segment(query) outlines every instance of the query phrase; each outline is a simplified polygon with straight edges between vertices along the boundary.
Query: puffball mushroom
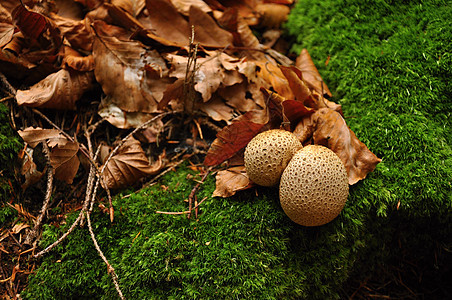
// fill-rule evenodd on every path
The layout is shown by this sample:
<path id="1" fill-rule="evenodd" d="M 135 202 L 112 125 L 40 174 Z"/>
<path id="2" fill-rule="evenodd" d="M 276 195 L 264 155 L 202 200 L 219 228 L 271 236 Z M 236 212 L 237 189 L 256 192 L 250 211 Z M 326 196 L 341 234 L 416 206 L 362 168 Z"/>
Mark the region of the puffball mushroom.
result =
<path id="1" fill-rule="evenodd" d="M 258 134 L 249 142 L 245 150 L 244 157 L 246 172 L 250 180 L 259 185 L 266 186 L 271 186 L 275 185 L 279 182 L 281 175 L 295 152 L 302 148 L 302 144 L 291 132 L 278 129 L 273 129 Z"/>
<path id="2" fill-rule="evenodd" d="M 319 226 L 328 223 L 338 216 L 345 204 L 349 193 L 348 177 L 347 172 L 343 163 L 337 155 L 331 150 L 323 146 L 315 145 L 309 145 L 298 151 L 294 155 L 281 176 L 280 187 L 280 202 L 283 209 L 287 216 L 294 222 L 304 226 Z"/>

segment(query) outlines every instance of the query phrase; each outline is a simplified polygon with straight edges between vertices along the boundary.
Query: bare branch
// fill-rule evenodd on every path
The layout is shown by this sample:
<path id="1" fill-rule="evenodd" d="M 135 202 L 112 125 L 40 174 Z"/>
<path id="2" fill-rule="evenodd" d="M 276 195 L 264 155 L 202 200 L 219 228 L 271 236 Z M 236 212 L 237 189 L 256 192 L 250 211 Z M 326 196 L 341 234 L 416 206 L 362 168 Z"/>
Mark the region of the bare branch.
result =
<path id="1" fill-rule="evenodd" d="M 43 153 L 46 159 L 47 175 L 47 184 L 46 193 L 42 208 L 40 213 L 37 219 L 33 230 L 29 232 L 25 239 L 25 244 L 32 244 L 34 239 L 35 239 L 41 226 L 42 221 L 44 217 L 47 212 L 51 197 L 52 193 L 53 185 L 53 168 L 50 162 L 50 151 L 46 141 L 41 144 L 43 144 Z"/>

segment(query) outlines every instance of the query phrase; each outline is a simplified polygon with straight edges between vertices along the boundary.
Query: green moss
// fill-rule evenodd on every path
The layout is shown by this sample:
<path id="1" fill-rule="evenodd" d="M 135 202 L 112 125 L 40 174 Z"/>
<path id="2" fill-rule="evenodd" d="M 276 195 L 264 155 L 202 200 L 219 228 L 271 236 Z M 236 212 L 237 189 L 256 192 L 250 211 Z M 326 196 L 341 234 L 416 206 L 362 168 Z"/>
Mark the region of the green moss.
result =
<path id="1" fill-rule="evenodd" d="M 0 103 L 0 172 L 0 200 L 7 200 L 10 196 L 10 186 L 7 180 L 13 178 L 14 161 L 16 160 L 16 156 L 22 145 L 20 138 L 14 131 L 11 127 L 9 121 L 9 111 L 7 107 L 2 103 Z"/>
<path id="2" fill-rule="evenodd" d="M 356 208 L 350 205 L 337 221 L 319 228 L 304 228 L 291 223 L 281 210 L 274 190 L 266 189 L 259 190 L 260 197 L 254 196 L 254 191 L 244 192 L 233 199 L 207 199 L 202 205 L 199 220 L 189 220 L 184 216 L 157 214 L 155 210 L 172 211 L 184 211 L 188 205 L 184 202 L 195 183 L 187 178 L 188 171 L 184 168 L 166 176 L 162 183 L 165 187 L 155 186 L 125 198 L 117 197 L 114 202 L 116 211 L 114 224 L 110 224 L 107 216 L 97 212 L 94 216 L 94 228 L 101 246 L 118 273 L 123 291 L 130 299 L 256 298 L 274 299 L 283 297 L 294 298 L 311 296 L 324 297 L 338 297 L 337 291 L 353 264 L 353 258 L 362 246 L 359 237 L 360 219 L 355 217 Z M 115 297 L 116 293 L 103 263 L 94 250 L 86 229 L 77 229 L 69 240 L 44 259 L 36 275 L 31 277 L 29 289 L 22 296 L 26 299 L 64 299 L 71 298 L 110 299 Z M 55 240 L 66 228 L 46 227 L 42 247 Z M 198 198 L 209 197 L 214 187 L 214 178 L 209 178 L 198 194 Z"/>
<path id="3" fill-rule="evenodd" d="M 209 197 L 201 206 L 201 214 L 198 221 L 181 216 L 155 214 L 155 210 L 172 211 L 186 211 L 186 200 L 195 183 L 186 174 L 194 174 L 185 167 L 165 176 L 160 184 L 123 198 L 115 197 L 115 222 L 111 225 L 107 216 L 96 210 L 93 216 L 93 225 L 101 247 L 116 270 L 125 296 L 131 299 L 229 299 L 233 298 L 274 299 L 331 299 L 350 296 L 344 283 L 350 284 L 382 281 L 378 292 L 397 297 L 395 284 L 402 276 L 404 284 L 427 298 L 443 298 L 450 293 L 446 279 L 452 232 L 451 195 L 452 162 L 450 118 L 451 106 L 449 79 L 451 75 L 451 6 L 442 1 L 361 1 L 317 0 L 298 2 L 287 23 L 288 32 L 296 39 L 294 50 L 307 48 L 335 97 L 342 104 L 348 125 L 369 148 L 383 160 L 366 179 L 351 187 L 349 200 L 340 216 L 332 222 L 318 228 L 304 228 L 289 221 L 280 208 L 276 189 L 261 188 L 241 193 L 230 199 L 211 199 L 215 181 L 209 177 L 198 193 L 198 198 Z M 22 295 L 24 299 L 111 299 L 117 296 L 105 266 L 94 249 L 86 228 L 78 229 L 60 246 L 43 258 L 42 264 L 30 279 L 29 287 Z M 52 242 L 66 230 L 67 226 L 60 228 L 47 226 L 43 236 L 42 248 Z M 324 64 L 328 56 L 332 57 L 328 65 Z"/>

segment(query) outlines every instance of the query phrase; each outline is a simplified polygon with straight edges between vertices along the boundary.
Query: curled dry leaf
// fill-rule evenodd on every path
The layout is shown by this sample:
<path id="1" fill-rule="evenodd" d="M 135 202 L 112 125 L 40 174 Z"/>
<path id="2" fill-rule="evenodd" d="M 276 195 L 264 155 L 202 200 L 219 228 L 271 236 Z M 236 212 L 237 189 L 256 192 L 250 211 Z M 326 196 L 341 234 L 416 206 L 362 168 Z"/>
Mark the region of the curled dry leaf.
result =
<path id="1" fill-rule="evenodd" d="M 80 162 L 77 155 L 79 148 L 79 144 L 76 142 L 71 142 L 56 129 L 46 129 L 29 127 L 24 130 L 19 130 L 18 133 L 29 146 L 33 148 L 42 142 L 46 142 L 51 149 L 50 156 L 50 162 L 54 170 L 55 178 L 71 184 L 79 168 Z M 23 174 L 26 175 L 26 187 L 34 182 L 32 179 L 39 177 L 43 174 L 37 173 L 36 167 L 30 156 L 29 160 L 25 159 L 22 169 Z"/>
<path id="2" fill-rule="evenodd" d="M 119 149 L 117 153 L 111 158 L 106 167 L 103 174 L 102 174 L 104 181 L 108 188 L 113 189 L 123 188 L 132 185 L 144 176 L 156 174 L 160 171 L 163 166 L 161 158 L 153 164 L 150 164 L 141 146 L 139 141 L 133 138 L 129 138 L 125 142 Z"/>
<path id="3" fill-rule="evenodd" d="M 314 144 L 324 145 L 334 151 L 342 160 L 347 170 L 350 185 L 354 184 L 360 180 L 364 179 L 368 173 L 373 171 L 377 165 L 381 160 L 370 151 L 365 144 L 360 141 L 347 125 L 343 117 L 336 111 L 326 108 L 322 108 L 311 115 L 310 120 L 305 120 L 299 123 L 293 133 L 300 139 L 312 136 Z"/>
<path id="4" fill-rule="evenodd" d="M 204 160 L 204 165 L 209 166 L 216 166 L 235 155 L 240 150 L 246 146 L 251 139 L 261 131 L 265 124 L 260 124 L 244 120 L 246 121 L 238 121 L 224 127 L 217 135 L 217 137 L 212 144 Z"/>
<path id="5" fill-rule="evenodd" d="M 14 26 L 10 24 L 4 23 L 0 23 L 0 47 L 2 47 L 7 44 L 12 40 L 14 32 Z"/>
<path id="6" fill-rule="evenodd" d="M 224 48 L 232 45 L 233 37 L 231 33 L 219 27 L 215 21 L 205 12 L 200 8 L 196 6 L 191 6 L 189 12 L 189 20 L 191 25 L 194 26 L 195 35 L 195 41 L 206 47 L 219 47 Z"/>
<path id="7" fill-rule="evenodd" d="M 265 3 L 261 4 L 258 4 L 255 9 L 260 17 L 258 25 L 262 27 L 271 28 L 279 28 L 283 22 L 285 22 L 290 11 L 289 7 L 285 5 L 270 3 Z"/>
<path id="8" fill-rule="evenodd" d="M 90 28 L 91 20 L 85 18 L 82 20 L 75 20 L 68 18 L 63 17 L 57 14 L 51 13 L 50 17 L 60 30 L 62 34 L 70 44 L 72 48 L 79 50 L 92 51 L 94 37 Z"/>
<path id="9" fill-rule="evenodd" d="M 84 56 L 82 56 L 79 52 L 68 46 L 63 46 L 62 48 L 62 52 L 63 58 L 62 65 L 63 65 L 70 68 L 74 70 L 83 72 L 92 71 L 94 68 L 94 60 L 92 55 Z"/>
<path id="10" fill-rule="evenodd" d="M 124 41 L 112 36 L 102 36 L 98 35 L 95 40 L 93 53 L 95 65 L 94 71 L 96 79 L 101 85 L 103 90 L 106 95 L 111 97 L 111 101 L 122 110 L 126 112 L 135 112 L 150 113 L 158 111 L 158 103 L 162 98 L 167 85 L 172 82 L 166 75 L 168 72 L 165 61 L 161 58 L 159 53 L 155 50 L 147 51 L 145 47 L 142 43 L 134 41 Z M 95 22 L 95 28 L 98 33 L 104 32 L 106 24 L 102 22 Z"/>
<path id="11" fill-rule="evenodd" d="M 194 6 L 198 8 L 204 12 L 207 13 L 211 12 L 213 10 L 202 0 L 170 0 L 172 4 L 176 7 L 179 12 L 187 16 L 188 16 L 190 8 L 190 7 Z"/>
<path id="12" fill-rule="evenodd" d="M 320 94 L 326 94 L 331 97 L 332 95 L 326 84 L 324 83 L 322 78 L 315 65 L 313 62 L 311 57 L 307 49 L 303 49 L 299 55 L 296 60 L 296 67 L 301 71 L 303 80 L 313 89 L 317 91 Z"/>
<path id="13" fill-rule="evenodd" d="M 216 176 L 216 188 L 212 195 L 214 197 L 229 197 L 235 194 L 237 191 L 244 190 L 252 186 L 252 185 L 246 173 L 244 166 L 237 166 L 225 170 L 219 171 Z"/>
<path id="14" fill-rule="evenodd" d="M 158 37 L 171 41 L 174 46 L 184 47 L 189 45 L 189 38 L 191 35 L 191 29 L 189 23 L 185 19 L 169 1 L 163 0 L 146 0 L 146 7 L 149 14 L 150 27 L 149 29 Z"/>
<path id="15" fill-rule="evenodd" d="M 58 130 L 54 129 L 46 129 L 29 127 L 23 130 L 19 130 L 18 133 L 22 138 L 30 147 L 34 148 L 40 143 L 44 141 L 48 141 L 49 147 L 53 147 L 58 145 L 63 146 L 68 142 L 67 138 L 61 134 Z"/>
<path id="16" fill-rule="evenodd" d="M 51 74 L 27 90 L 18 90 L 16 95 L 17 103 L 25 106 L 47 108 L 66 110 L 75 110 L 76 108 L 75 102 L 80 99 L 83 94 L 91 89 L 93 85 L 93 72 L 81 72 L 62 69 L 57 72 Z"/>
<path id="17" fill-rule="evenodd" d="M 51 164 L 54 169 L 54 174 L 55 178 L 64 181 L 69 184 L 72 184 L 73 180 L 76 175 L 80 165 L 80 161 L 77 155 L 79 148 L 79 143 L 75 142 L 68 141 L 65 145 L 61 146 L 58 145 L 52 148 L 50 155 L 50 160 Z"/>

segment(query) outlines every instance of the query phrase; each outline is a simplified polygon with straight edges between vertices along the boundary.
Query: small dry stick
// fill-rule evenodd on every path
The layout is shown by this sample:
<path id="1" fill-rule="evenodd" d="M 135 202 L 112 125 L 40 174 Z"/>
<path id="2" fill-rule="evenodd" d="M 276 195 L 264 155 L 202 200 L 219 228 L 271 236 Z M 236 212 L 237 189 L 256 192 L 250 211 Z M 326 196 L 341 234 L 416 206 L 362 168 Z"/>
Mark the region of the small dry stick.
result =
<path id="1" fill-rule="evenodd" d="M 37 258 L 45 254 L 53 249 L 53 248 L 61 243 L 75 228 L 79 223 L 81 220 L 84 213 L 87 209 L 90 201 L 91 200 L 90 193 L 87 191 L 91 191 L 94 183 L 95 173 L 95 169 L 93 165 L 91 165 L 87 183 L 85 200 L 82 209 L 79 214 L 77 218 L 66 233 L 64 234 L 56 241 L 43 250 L 33 256 Z"/>
<path id="2" fill-rule="evenodd" d="M 113 282 L 118 293 L 121 299 L 125 299 L 121 290 L 119 286 L 118 279 L 117 275 L 113 267 L 108 261 L 104 254 L 100 248 L 95 237 L 92 227 L 89 213 L 86 213 L 86 216 L 88 227 L 90 234 L 91 238 L 98 253 L 107 266 L 108 272 L 112 278 Z"/>
<path id="3" fill-rule="evenodd" d="M 43 143 L 43 153 L 46 159 L 47 171 L 47 184 L 46 193 L 42 208 L 40 213 L 37 219 L 33 230 L 29 232 L 25 239 L 25 244 L 31 244 L 36 237 L 41 226 L 42 221 L 44 217 L 47 212 L 51 197 L 52 193 L 53 185 L 53 168 L 50 162 L 50 151 L 46 140 Z"/>
<path id="4" fill-rule="evenodd" d="M 175 215 L 190 214 L 191 212 L 192 211 L 175 212 L 156 211 L 156 213 L 163 214 Z M 193 206 L 193 209 L 197 209 L 208 197 L 204 197 L 194 208 Z"/>
<path id="5" fill-rule="evenodd" d="M 203 176 L 200 182 L 198 182 L 192 190 L 190 194 L 188 199 L 189 203 L 189 213 L 187 216 L 188 219 L 190 219 L 192 210 L 192 205 L 193 199 L 195 195 L 195 194 L 199 187 L 204 181 L 210 173 L 210 167 Z"/>

